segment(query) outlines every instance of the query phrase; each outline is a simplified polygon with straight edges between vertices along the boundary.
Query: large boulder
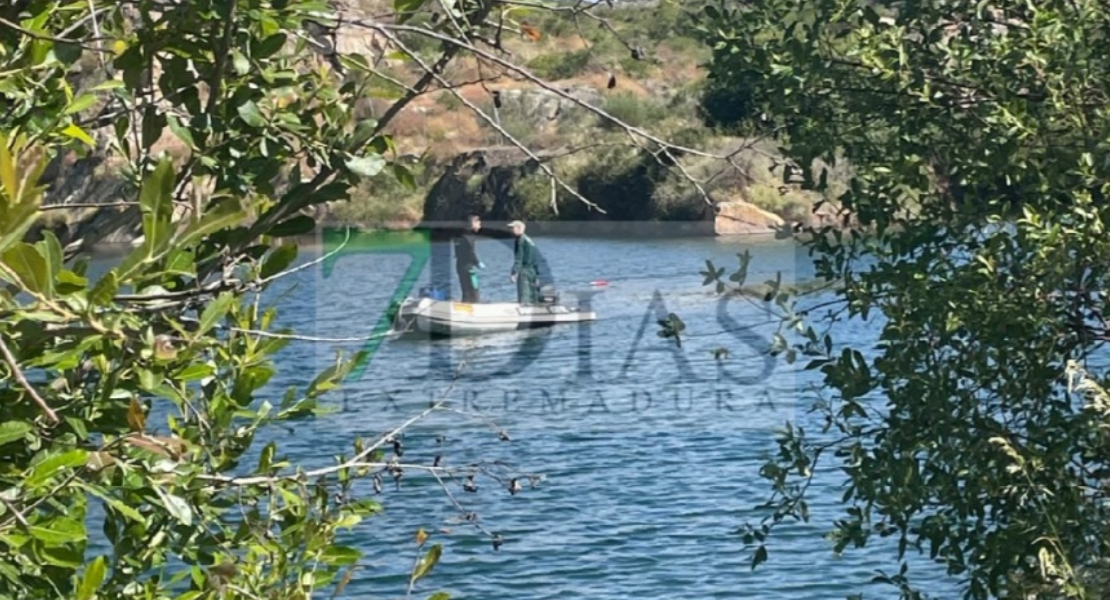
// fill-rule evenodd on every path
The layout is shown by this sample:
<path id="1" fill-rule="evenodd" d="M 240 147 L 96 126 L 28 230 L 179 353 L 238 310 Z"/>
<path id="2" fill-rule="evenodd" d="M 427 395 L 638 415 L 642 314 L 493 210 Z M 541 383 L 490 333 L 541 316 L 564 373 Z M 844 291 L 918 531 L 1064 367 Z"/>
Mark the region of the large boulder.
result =
<path id="1" fill-rule="evenodd" d="M 447 167 L 444 172 L 429 191 L 425 200 L 423 218 L 426 224 L 450 222 L 464 222 L 468 214 L 478 214 L 487 219 L 500 220 L 519 218 L 524 215 L 524 199 L 518 196 L 514 190 L 514 183 L 539 169 L 539 164 L 525 155 L 520 149 L 509 147 L 498 147 L 475 150 L 458 155 Z"/>
<path id="2" fill-rule="evenodd" d="M 512 88 L 499 91 L 501 106 L 500 110 L 502 114 L 513 113 L 522 117 L 530 124 L 536 127 L 542 127 L 570 111 L 582 107 L 573 100 L 550 90 L 533 88 Z M 599 106 L 602 100 L 600 92 L 592 87 L 575 86 L 561 90 L 568 96 L 594 106 Z"/>
<path id="3" fill-rule="evenodd" d="M 113 163 L 97 151 L 81 158 L 71 151 L 61 153 L 51 160 L 44 171 L 41 180 L 46 186 L 42 203 L 52 208 L 43 211 L 42 216 L 30 233 L 31 238 L 38 238 L 45 229 L 55 234 L 63 246 L 80 243 L 91 244 L 105 243 L 112 244 L 128 242 L 134 239 L 140 231 L 141 221 L 138 208 L 118 206 L 120 202 L 132 199 L 134 191 L 129 183 L 120 174 L 121 165 Z M 64 205 L 77 205 L 71 208 L 57 208 Z M 93 132 L 99 138 L 99 132 Z"/>
<path id="4" fill-rule="evenodd" d="M 783 218 L 744 201 L 730 201 L 717 203 L 715 208 L 714 229 L 715 234 L 721 236 L 760 233 L 771 233 L 784 226 L 786 222 Z"/>

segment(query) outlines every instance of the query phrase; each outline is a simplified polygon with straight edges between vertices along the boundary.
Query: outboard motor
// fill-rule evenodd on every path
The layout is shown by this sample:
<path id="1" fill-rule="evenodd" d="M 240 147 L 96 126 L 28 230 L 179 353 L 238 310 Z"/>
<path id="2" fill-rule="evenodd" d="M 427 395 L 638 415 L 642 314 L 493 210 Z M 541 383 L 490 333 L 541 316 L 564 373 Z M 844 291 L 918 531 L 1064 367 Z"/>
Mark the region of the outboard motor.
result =
<path id="1" fill-rule="evenodd" d="M 541 305 L 556 305 L 559 301 L 559 296 L 553 285 L 548 284 L 540 287 L 539 290 L 539 300 Z"/>

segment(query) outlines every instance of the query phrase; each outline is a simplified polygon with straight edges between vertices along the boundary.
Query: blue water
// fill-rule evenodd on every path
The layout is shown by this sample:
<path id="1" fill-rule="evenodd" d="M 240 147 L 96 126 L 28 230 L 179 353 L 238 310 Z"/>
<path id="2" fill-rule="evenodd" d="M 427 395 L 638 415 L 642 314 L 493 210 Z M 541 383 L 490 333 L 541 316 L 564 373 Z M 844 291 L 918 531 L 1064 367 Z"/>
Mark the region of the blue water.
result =
<path id="1" fill-rule="evenodd" d="M 449 398 L 449 408 L 415 424 L 405 435 L 405 460 L 428 464 L 441 453 L 446 467 L 503 460 L 506 470 L 543 476 L 538 485 L 511 496 L 498 480 L 478 477 L 478 493 L 464 493 L 461 479 L 447 482 L 452 496 L 479 515 L 482 528 L 502 535 L 505 544 L 495 551 L 488 536 L 460 519 L 460 512 L 434 479 L 410 470 L 397 490 L 387 478 L 381 515 L 364 521 L 346 541 L 366 553 L 343 598 L 403 597 L 414 556 L 413 534 L 422 527 L 444 546 L 443 558 L 430 577 L 418 584 L 416 598 L 444 589 L 456 599 L 637 598 L 746 598 L 779 599 L 842 598 L 860 592 L 868 598 L 897 598 L 896 590 L 869 583 L 878 570 L 898 571 L 889 545 L 835 555 L 824 538 L 838 514 L 842 480 L 835 471 L 820 473 L 810 489 L 811 524 L 783 526 L 771 541 L 769 561 L 753 572 L 736 528 L 765 514 L 755 508 L 771 491 L 757 471 L 774 448 L 774 433 L 787 419 L 816 430 L 806 415 L 814 375 L 764 355 L 775 327 L 762 307 L 741 300 L 721 301 L 698 275 L 707 258 L 731 268 L 744 248 L 754 254 L 748 282 L 762 282 L 782 271 L 784 282 L 807 279 L 813 270 L 793 243 L 736 239 L 609 240 L 538 237 L 534 239 L 549 262 L 552 279 L 567 300 L 596 279 L 610 283 L 590 300 L 600 319 L 589 325 L 452 340 L 389 340 L 377 348 L 366 368 L 326 401 L 339 412 L 273 434 L 286 454 L 308 467 L 332 464 L 335 454 L 350 453 L 353 437 L 375 438 L 426 408 L 431 400 Z M 315 266 L 277 284 L 271 295 L 280 295 L 280 322 L 317 337 L 357 337 L 371 334 L 410 264 L 407 254 L 349 251 L 340 255 L 329 272 Z M 354 351 L 364 343 L 294 342 L 282 353 L 275 397 L 289 384 L 304 384 L 333 361 L 336 349 Z M 481 290 L 485 300 L 515 300 L 515 287 L 508 279 L 512 249 L 498 242 L 481 242 L 478 250 L 486 265 Z M 953 582 L 922 560 L 911 573 L 938 597 L 954 597 Z M 656 318 L 674 311 L 688 325 L 681 348 L 657 335 Z M 835 332 L 843 341 L 867 344 L 872 331 L 867 324 L 846 323 Z M 326 247 L 304 246 L 301 262 L 320 256 Z M 442 264 L 432 260 L 416 285 L 424 285 Z M 731 353 L 720 362 L 711 350 L 723 347 Z M 511 441 L 499 441 L 497 431 L 504 429 Z M 373 495 L 368 481 L 357 492 Z"/>

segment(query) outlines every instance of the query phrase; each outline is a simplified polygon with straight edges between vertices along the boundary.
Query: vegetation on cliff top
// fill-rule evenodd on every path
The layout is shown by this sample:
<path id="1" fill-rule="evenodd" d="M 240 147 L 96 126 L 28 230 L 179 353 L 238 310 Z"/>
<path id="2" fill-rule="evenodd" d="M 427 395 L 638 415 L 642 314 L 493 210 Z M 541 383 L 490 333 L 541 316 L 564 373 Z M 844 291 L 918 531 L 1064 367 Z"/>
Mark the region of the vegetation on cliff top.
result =
<path id="1" fill-rule="evenodd" d="M 707 125 L 703 93 L 709 48 L 701 41 L 695 18 L 704 2 L 658 1 L 600 6 L 575 20 L 553 11 L 523 12 L 520 33 L 502 39 L 506 51 L 538 80 L 473 57 L 463 57 L 446 70 L 444 77 L 458 87 L 431 91 L 412 103 L 389 127 L 400 150 L 426 158 L 416 190 L 363 186 L 349 202 L 334 206 L 334 219 L 368 225 L 413 223 L 422 216 L 426 194 L 455 157 L 472 151 L 509 145 L 506 133 L 545 157 L 554 172 L 578 192 L 606 209 L 608 219 L 695 220 L 712 213 L 701 190 L 673 169 L 662 168 L 656 154 L 636 146 L 622 129 L 546 89 L 545 85 L 563 90 L 632 126 L 639 127 L 684 146 L 726 153 L 737 150 L 732 163 L 694 155 L 681 158 L 685 169 L 717 201 L 746 201 L 791 220 L 806 220 L 817 196 L 785 182 L 774 147 Z M 514 218 L 555 219 L 550 177 L 539 171 L 520 178 L 510 191 L 522 201 Z M 555 190 L 560 218 L 582 219 L 599 217 L 563 189 Z M 378 78 L 375 98 L 360 106 L 360 116 L 379 114 L 399 88 L 394 82 Z M 411 82 L 422 73 L 410 63 L 384 67 L 383 72 L 396 81 Z M 413 47 L 431 50 L 427 41 L 413 37 Z M 502 130 L 482 117 L 490 114 Z"/>
<path id="2" fill-rule="evenodd" d="M 713 127 L 715 105 L 704 97 L 704 63 L 710 55 L 692 18 L 703 4 L 662 0 L 588 7 L 559 6 L 553 11 L 514 4 L 510 13 L 520 25 L 506 29 L 486 56 L 464 51 L 447 63 L 439 74 L 396 114 L 390 114 L 387 129 L 399 152 L 417 160 L 405 161 L 413 177 L 405 182 L 367 182 L 352 191 L 351 200 L 319 206 L 317 214 L 330 223 L 405 228 L 422 219 L 428 193 L 459 156 L 489 148 L 502 148 L 518 142 L 544 158 L 544 169 L 515 181 L 509 191 L 514 198 L 513 218 L 554 219 L 556 205 L 561 218 L 599 218 L 598 211 L 583 211 L 585 197 L 612 216 L 640 219 L 700 219 L 712 213 L 706 195 L 719 202 L 743 200 L 792 220 L 806 220 L 818 195 L 783 180 L 782 158 L 769 144 L 733 135 L 727 127 Z M 378 119 L 424 75 L 439 50 L 441 40 L 409 30 L 396 31 L 396 43 L 358 25 L 341 23 L 333 35 L 335 47 L 370 64 L 365 93 L 351 105 L 356 120 Z M 116 157 L 102 156 L 96 160 L 56 161 L 46 175 L 55 181 L 47 193 L 46 202 L 105 202 L 126 195 L 129 177 Z M 719 157 L 692 154 L 679 158 L 685 173 L 647 165 L 669 160 L 657 152 L 659 146 L 629 137 L 622 128 L 575 103 L 580 100 L 602 110 L 620 122 Z M 83 209 L 53 212 L 41 222 L 57 229 L 79 221 L 82 229 L 132 228 L 135 223 L 117 215 Z M 180 159 L 191 153 L 187 143 L 166 132 L 151 147 Z M 393 6 L 383 0 L 361 0 L 353 4 L 360 15 L 389 15 Z M 95 72 L 95 60 L 86 56 L 72 77 L 78 85 Z M 432 25 L 433 11 L 418 11 L 406 26 Z M 406 60 L 398 42 L 423 61 Z M 834 174 L 833 196 L 843 173 Z M 567 185 L 551 185 L 552 173 Z M 611 190 L 635 190 L 614 195 Z"/>

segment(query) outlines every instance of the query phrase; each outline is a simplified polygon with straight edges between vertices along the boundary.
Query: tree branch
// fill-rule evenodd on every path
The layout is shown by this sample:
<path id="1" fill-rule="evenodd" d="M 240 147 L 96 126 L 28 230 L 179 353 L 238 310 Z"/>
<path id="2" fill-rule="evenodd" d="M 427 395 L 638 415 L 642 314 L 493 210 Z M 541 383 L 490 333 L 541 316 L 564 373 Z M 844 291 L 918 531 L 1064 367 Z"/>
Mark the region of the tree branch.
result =
<path id="1" fill-rule="evenodd" d="M 364 460 L 374 452 L 386 444 L 391 443 L 396 436 L 432 413 L 442 409 L 449 402 L 448 396 L 454 388 L 465 362 L 456 373 L 451 383 L 441 396 L 439 400 L 423 411 L 407 420 L 384 435 L 371 445 L 348 460 L 338 465 L 308 471 L 298 474 L 279 476 L 232 477 L 203 475 L 198 478 L 218 484 L 237 486 L 266 485 L 279 480 L 300 480 L 320 477 L 332 474 L 345 469 L 356 468 L 364 464 Z"/>
<path id="2" fill-rule="evenodd" d="M 26 391 L 49 419 L 55 423 L 59 423 L 60 419 L 57 415 L 48 405 L 26 378 L 2 336 L 0 334 L 0 354 L 11 371 L 13 377 Z"/>
<path id="3" fill-rule="evenodd" d="M 609 113 L 543 80 L 526 69 L 498 56 L 467 43 L 423 28 L 401 25 L 389 25 L 355 20 L 352 24 L 383 33 L 390 30 L 399 31 L 414 32 L 443 41 L 447 41 L 463 48 L 486 60 L 518 74 L 526 80 L 603 118 L 621 129 L 635 134 L 659 145 L 682 153 L 714 159 L 722 159 L 724 156 L 670 143 L 640 128 L 630 125 Z"/>
<path id="4" fill-rule="evenodd" d="M 111 49 L 101 47 L 82 43 L 81 41 L 34 32 L 26 29 L 14 23 L 3 18 L 0 18 L 0 26 L 31 38 L 46 41 L 51 41 L 57 43 L 76 45 L 86 49 L 105 54 L 112 53 Z"/>
<path id="5" fill-rule="evenodd" d="M 602 213 L 606 212 L 595 203 L 586 198 L 559 178 L 550 167 L 531 151 L 528 147 L 506 131 L 503 127 L 454 88 L 446 88 L 448 92 L 469 108 L 484 121 L 494 128 L 517 148 L 521 150 L 531 159 L 535 161 L 543 172 L 556 184 L 594 210 Z M 384 31 L 381 33 L 392 41 L 415 61 L 422 68 L 437 81 L 446 86 L 448 82 L 418 57 L 415 52 L 409 50 L 392 32 Z M 558 215 L 558 211 L 555 201 L 555 194 L 552 194 L 552 209 Z"/>
<path id="6" fill-rule="evenodd" d="M 216 55 L 216 62 L 209 88 L 209 95 L 205 112 L 211 114 L 215 110 L 219 97 L 223 76 L 229 56 L 229 51 L 235 24 L 235 13 L 237 9 L 238 0 L 230 0 L 229 17 L 224 29 L 219 51 Z"/>
<path id="7" fill-rule="evenodd" d="M 383 114 L 373 132 L 372 137 L 380 134 L 392 119 L 411 102 L 438 77 L 455 56 L 467 45 L 454 43 L 455 39 L 448 36 L 439 36 L 443 49 L 441 56 L 410 89 L 405 96 L 398 100 Z M 490 11 L 490 5 L 488 4 L 479 12 L 480 20 L 484 20 Z M 405 30 L 423 32 L 427 30 L 420 28 L 407 28 Z M 375 29 L 386 36 L 386 30 L 382 28 Z M 396 43 L 397 37 L 387 35 Z"/>
<path id="8" fill-rule="evenodd" d="M 124 208 L 128 207 L 139 206 L 139 202 L 129 201 L 120 201 L 116 202 L 90 203 L 67 203 L 44 205 L 38 208 L 39 211 L 46 211 L 70 209 L 103 208 Z"/>

